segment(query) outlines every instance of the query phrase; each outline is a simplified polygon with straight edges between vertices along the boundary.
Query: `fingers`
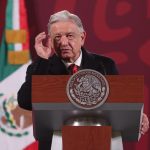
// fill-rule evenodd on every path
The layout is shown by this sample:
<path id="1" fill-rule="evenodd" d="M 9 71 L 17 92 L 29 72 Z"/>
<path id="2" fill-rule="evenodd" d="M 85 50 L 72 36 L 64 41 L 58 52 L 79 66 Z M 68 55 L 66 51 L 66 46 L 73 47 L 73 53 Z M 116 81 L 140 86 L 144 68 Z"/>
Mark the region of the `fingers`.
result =
<path id="1" fill-rule="evenodd" d="M 149 130 L 149 122 L 148 118 L 146 114 L 143 114 L 142 117 L 141 132 L 140 130 L 141 134 L 145 135 L 144 134 Z"/>
<path id="2" fill-rule="evenodd" d="M 42 43 L 43 39 L 47 38 L 46 37 L 46 33 L 44 32 L 42 32 L 38 34 L 35 39 L 35 44 L 37 43 L 39 43 L 37 44 Z"/>
<path id="3" fill-rule="evenodd" d="M 35 41 L 35 47 L 34 45 L 37 55 L 41 57 L 41 58 L 48 59 L 49 58 L 52 52 L 51 47 L 51 43 L 46 44 L 45 42 L 49 41 L 50 38 L 48 37 L 47 36 L 45 32 L 42 32 L 36 36 Z M 49 39 L 46 39 L 47 38 Z M 48 41 L 45 41 L 46 40 Z"/>

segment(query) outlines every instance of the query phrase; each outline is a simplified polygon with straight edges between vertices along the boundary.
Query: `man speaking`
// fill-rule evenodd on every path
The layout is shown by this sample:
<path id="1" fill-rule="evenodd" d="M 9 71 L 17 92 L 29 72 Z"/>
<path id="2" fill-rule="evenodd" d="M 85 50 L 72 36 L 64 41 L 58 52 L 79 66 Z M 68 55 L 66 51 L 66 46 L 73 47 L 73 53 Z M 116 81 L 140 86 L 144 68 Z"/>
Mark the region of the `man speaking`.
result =
<path id="1" fill-rule="evenodd" d="M 105 75 L 117 75 L 118 73 L 116 66 L 113 60 L 107 57 L 95 54 L 89 52 L 83 47 L 85 42 L 86 34 L 81 21 L 79 17 L 76 15 L 64 10 L 51 15 L 49 20 L 48 27 L 48 35 L 44 32 L 37 35 L 35 39 L 35 47 L 37 54 L 41 57 L 37 61 L 33 62 L 28 68 L 25 82 L 20 89 L 18 93 L 18 100 L 19 106 L 23 108 L 28 110 L 32 110 L 31 97 L 31 81 L 32 75 L 63 75 L 72 74 L 73 70 L 77 70 L 88 69 L 92 69 L 97 71 Z M 149 129 L 149 124 L 147 116 L 144 113 L 143 118 L 143 125 L 141 131 L 143 134 Z M 49 143 L 45 144 L 46 142 L 40 140 L 39 148 L 46 150 L 49 146 Z M 46 46 L 42 44 L 45 39 L 47 40 Z M 70 66 L 73 66 L 72 70 L 70 72 Z"/>

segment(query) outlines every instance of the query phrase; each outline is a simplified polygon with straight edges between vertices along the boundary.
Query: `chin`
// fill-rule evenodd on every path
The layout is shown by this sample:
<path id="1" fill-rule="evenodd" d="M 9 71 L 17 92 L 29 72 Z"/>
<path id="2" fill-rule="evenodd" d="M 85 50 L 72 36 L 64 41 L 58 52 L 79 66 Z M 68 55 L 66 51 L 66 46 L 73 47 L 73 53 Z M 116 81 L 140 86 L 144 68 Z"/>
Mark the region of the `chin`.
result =
<path id="1" fill-rule="evenodd" d="M 68 56 L 63 56 L 61 57 L 64 61 L 69 62 L 70 62 L 70 61 L 72 57 Z"/>
<path id="2" fill-rule="evenodd" d="M 67 53 L 64 54 L 63 55 L 62 53 L 61 58 L 66 59 L 72 58 L 72 55 Z"/>

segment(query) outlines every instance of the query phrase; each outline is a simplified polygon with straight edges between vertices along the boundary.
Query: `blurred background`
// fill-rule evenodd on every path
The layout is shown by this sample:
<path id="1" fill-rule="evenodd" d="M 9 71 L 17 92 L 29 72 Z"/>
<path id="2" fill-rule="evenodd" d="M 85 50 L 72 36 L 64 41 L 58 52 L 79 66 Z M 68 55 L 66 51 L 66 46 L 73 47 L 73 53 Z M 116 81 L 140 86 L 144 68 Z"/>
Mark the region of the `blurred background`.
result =
<path id="1" fill-rule="evenodd" d="M 100 54 L 105 55 L 114 59 L 118 67 L 120 74 L 125 75 L 144 75 L 144 112 L 150 117 L 150 36 L 150 0 L 81 0 L 83 1 L 75 0 L 0 0 L 0 146 L 2 150 L 36 150 L 39 144 L 34 140 L 32 130 L 32 118 L 31 112 L 20 109 L 17 104 L 16 96 L 17 92 L 24 80 L 26 68 L 31 62 L 38 58 L 34 49 L 34 41 L 35 37 L 38 33 L 43 31 L 47 32 L 47 25 L 50 15 L 56 12 L 64 9 L 76 14 L 80 17 L 87 33 L 87 37 L 85 46 L 89 51 Z M 150 150 L 150 130 L 146 135 L 142 136 L 139 142 L 124 142 L 124 150 Z"/>

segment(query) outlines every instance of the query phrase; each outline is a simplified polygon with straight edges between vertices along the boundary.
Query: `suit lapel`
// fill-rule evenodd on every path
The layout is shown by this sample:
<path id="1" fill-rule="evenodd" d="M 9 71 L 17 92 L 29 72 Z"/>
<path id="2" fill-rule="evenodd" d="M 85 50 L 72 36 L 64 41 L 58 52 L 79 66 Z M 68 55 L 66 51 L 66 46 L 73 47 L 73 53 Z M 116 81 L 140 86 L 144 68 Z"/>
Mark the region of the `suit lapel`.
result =
<path id="1" fill-rule="evenodd" d="M 97 71 L 105 75 L 106 73 L 104 68 L 102 64 L 103 64 L 102 59 L 101 61 L 99 56 L 98 62 L 96 59 L 94 55 L 89 53 L 83 48 L 82 49 L 83 54 L 82 61 L 80 69 L 92 69 Z"/>
<path id="2" fill-rule="evenodd" d="M 96 69 L 97 67 L 96 63 L 95 62 L 94 57 L 84 49 L 82 47 L 82 58 L 81 69 Z"/>

